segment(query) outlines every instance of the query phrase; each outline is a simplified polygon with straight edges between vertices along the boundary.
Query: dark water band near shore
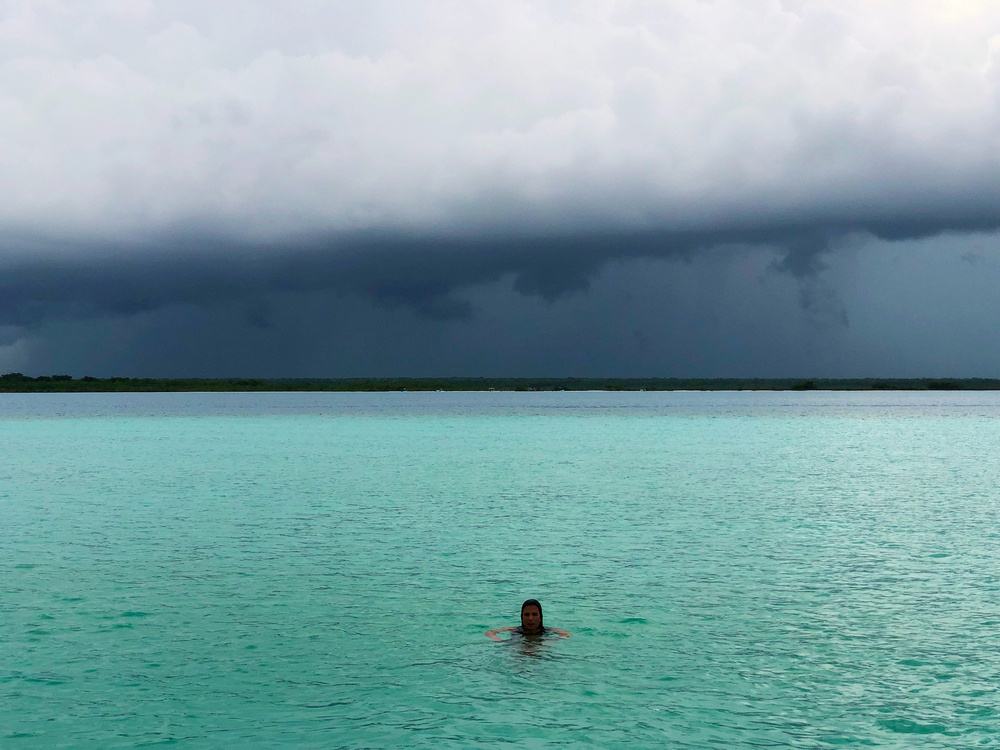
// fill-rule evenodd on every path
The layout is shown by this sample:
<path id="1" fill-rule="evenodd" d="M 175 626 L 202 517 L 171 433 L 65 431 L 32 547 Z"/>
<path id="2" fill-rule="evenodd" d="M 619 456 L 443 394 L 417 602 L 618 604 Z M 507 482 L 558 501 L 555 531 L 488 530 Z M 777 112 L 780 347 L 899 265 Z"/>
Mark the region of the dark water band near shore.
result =
<path id="1" fill-rule="evenodd" d="M 747 378 L 473 378 L 455 377 L 433 378 L 291 378 L 281 379 L 225 378 L 216 379 L 196 378 L 171 379 L 114 377 L 108 378 L 83 377 L 76 379 L 69 375 L 58 375 L 31 377 L 17 372 L 0 376 L 0 393 L 54 392 L 249 392 L 325 391 L 350 392 L 423 391 L 675 391 L 787 391 L 823 390 L 836 391 L 906 390 L 1000 390 L 1000 379 L 976 378 L 859 378 L 855 379 Z"/>

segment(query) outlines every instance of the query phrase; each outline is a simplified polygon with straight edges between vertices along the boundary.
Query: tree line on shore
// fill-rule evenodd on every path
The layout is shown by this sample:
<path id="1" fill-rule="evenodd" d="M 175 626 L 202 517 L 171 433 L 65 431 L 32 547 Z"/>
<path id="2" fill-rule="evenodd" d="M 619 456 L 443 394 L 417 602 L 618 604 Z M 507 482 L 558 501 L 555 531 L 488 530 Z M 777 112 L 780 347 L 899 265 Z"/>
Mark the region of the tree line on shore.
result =
<path id="1" fill-rule="evenodd" d="M 356 392 L 401 391 L 573 391 L 600 390 L 608 391 L 739 390 L 840 390 L 1000 390 L 1000 379 L 974 378 L 859 378 L 855 379 L 747 378 L 476 378 L 455 377 L 435 378 L 299 378 L 277 379 L 243 378 L 139 378 L 117 377 L 103 378 L 54 375 L 32 377 L 17 372 L 0 376 L 0 393 L 59 392 L 152 392 L 333 391 Z"/>

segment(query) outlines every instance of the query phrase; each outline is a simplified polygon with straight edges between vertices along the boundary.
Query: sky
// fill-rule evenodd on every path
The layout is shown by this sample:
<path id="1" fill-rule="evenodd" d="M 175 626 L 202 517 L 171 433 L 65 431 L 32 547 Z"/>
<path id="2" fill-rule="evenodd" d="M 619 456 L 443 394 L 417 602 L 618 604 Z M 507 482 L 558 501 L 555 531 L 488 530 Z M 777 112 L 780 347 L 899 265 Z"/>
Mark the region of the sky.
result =
<path id="1" fill-rule="evenodd" d="M 1000 377 L 1000 4 L 992 0 L 552 0 L 212 0 L 0 0 L 0 372 L 143 377 L 575 376 L 662 377 Z"/>

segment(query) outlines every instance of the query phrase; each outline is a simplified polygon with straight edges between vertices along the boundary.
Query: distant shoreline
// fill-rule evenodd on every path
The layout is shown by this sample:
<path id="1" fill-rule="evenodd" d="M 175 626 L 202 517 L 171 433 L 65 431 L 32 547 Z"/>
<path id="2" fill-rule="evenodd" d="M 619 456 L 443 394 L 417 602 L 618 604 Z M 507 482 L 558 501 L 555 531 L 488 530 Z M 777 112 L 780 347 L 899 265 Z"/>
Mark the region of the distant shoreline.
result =
<path id="1" fill-rule="evenodd" d="M 227 378 L 213 379 L 191 378 L 176 379 L 71 377 L 67 375 L 30 377 L 15 372 L 0 376 L 0 393 L 155 392 L 292 392 L 315 391 L 351 392 L 432 391 L 697 391 L 869 391 L 892 390 L 923 391 L 962 390 L 971 391 L 1000 390 L 1000 379 L 974 378 L 869 378 L 845 379 L 817 378 L 587 378 L 309 378 L 266 379 L 250 378 Z"/>

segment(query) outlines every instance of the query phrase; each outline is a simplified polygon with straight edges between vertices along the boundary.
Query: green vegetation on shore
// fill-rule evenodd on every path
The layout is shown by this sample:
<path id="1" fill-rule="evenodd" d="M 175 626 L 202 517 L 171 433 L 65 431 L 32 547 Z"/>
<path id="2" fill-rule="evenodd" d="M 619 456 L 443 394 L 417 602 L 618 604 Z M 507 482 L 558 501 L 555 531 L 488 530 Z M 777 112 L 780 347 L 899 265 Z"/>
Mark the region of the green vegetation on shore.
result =
<path id="1" fill-rule="evenodd" d="M 736 390 L 1000 390 L 1000 379 L 971 378 L 947 379 L 923 378 L 901 379 L 875 379 L 715 378 L 391 378 L 198 379 L 102 378 L 85 377 L 76 379 L 68 375 L 30 377 L 19 373 L 9 373 L 0 377 L 0 393 L 55 392 L 178 392 L 335 391 L 358 392 L 391 391 L 568 391 L 601 390 L 611 391 Z"/>

